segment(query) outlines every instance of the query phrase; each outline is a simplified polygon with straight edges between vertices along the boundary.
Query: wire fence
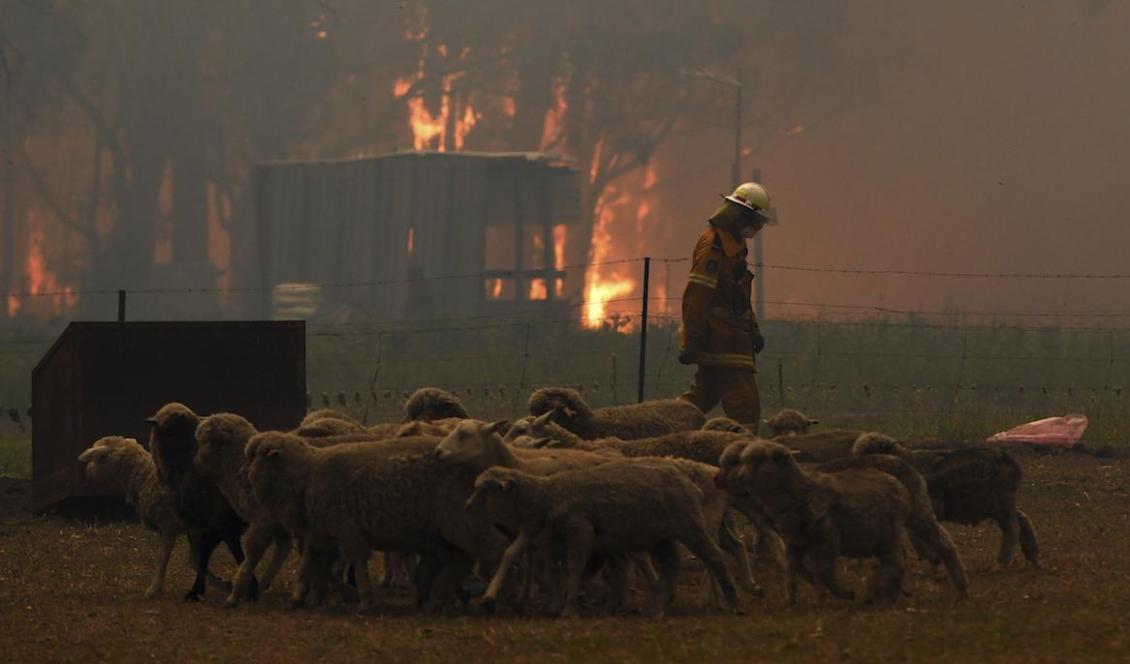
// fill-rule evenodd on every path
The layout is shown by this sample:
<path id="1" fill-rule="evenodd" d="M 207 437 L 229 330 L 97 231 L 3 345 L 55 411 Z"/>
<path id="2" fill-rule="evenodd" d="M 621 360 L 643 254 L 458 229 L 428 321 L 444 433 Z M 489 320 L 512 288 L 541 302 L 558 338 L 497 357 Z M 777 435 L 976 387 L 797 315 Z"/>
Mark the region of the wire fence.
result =
<path id="1" fill-rule="evenodd" d="M 1130 325 L 1118 325 L 1130 311 L 950 311 L 906 310 L 865 303 L 765 301 L 770 313 L 760 324 L 769 345 L 757 360 L 764 412 L 796 407 L 829 424 L 882 430 L 909 437 L 977 439 L 1022 422 L 1051 415 L 1081 412 L 1092 420 L 1086 440 L 1120 443 L 1130 437 L 1130 372 Z M 596 406 L 636 401 L 641 384 L 645 398 L 674 397 L 689 385 L 694 368 L 678 364 L 678 296 L 654 286 L 646 296 L 575 297 L 539 303 L 518 297 L 471 314 L 386 320 L 374 315 L 312 318 L 307 324 L 307 378 L 309 407 L 342 406 L 373 422 L 397 418 L 405 396 L 419 386 L 436 385 L 456 392 L 474 412 L 485 417 L 520 415 L 530 390 L 543 385 L 573 385 Z M 0 418 L 27 427 L 31 370 L 55 337 L 66 317 L 52 326 L 0 332 Z M 1130 274 L 1044 274 L 859 270 L 789 265 L 763 265 L 757 269 L 928 278 L 1105 280 L 1130 279 Z M 454 281 L 498 278 L 498 270 L 379 281 L 349 281 L 315 284 L 327 291 L 427 285 L 439 288 Z M 229 293 L 265 293 L 265 287 L 231 288 L 154 288 L 127 291 L 130 304 L 152 297 Z M 112 320 L 117 313 L 118 290 L 66 291 Z M 581 274 L 594 268 L 640 271 L 645 258 L 554 267 L 560 273 Z M 796 307 L 867 312 L 863 318 L 787 317 Z M 509 272 L 510 279 L 538 278 L 545 268 Z M 16 298 L 64 297 L 63 293 L 13 293 Z M 686 268 L 686 258 L 652 260 Z M 640 319 L 645 300 L 653 306 L 644 325 Z M 1070 317 L 1084 325 L 1053 324 Z M 646 351 L 641 353 L 642 330 L 648 334 Z M 583 322 L 596 307 L 601 317 Z"/>

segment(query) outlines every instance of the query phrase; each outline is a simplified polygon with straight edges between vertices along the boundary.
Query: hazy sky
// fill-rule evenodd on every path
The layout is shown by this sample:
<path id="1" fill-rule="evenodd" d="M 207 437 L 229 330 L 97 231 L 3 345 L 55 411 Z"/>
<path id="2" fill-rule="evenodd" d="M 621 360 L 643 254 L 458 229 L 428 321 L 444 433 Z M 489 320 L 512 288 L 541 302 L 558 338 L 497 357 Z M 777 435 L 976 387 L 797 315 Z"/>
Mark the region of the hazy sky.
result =
<path id="1" fill-rule="evenodd" d="M 766 232 L 767 262 L 804 265 L 961 271 L 1082 272 L 1130 272 L 1125 249 L 1130 236 L 1130 85 L 1130 3 L 1113 3 L 1095 16 L 1086 12 L 1104 3 L 1088 2 L 916 2 L 889 18 L 892 33 L 906 42 L 912 60 L 872 99 L 852 104 L 797 135 L 773 142 L 768 153 L 756 156 L 784 222 Z M 973 310 L 1130 309 L 1130 281 L 1045 281 L 851 277 L 770 272 L 767 299 L 776 299 Z M 664 195 L 665 209 L 685 231 L 687 252 L 694 242 L 694 231 L 713 207 L 729 173 L 728 134 L 715 131 L 696 140 L 718 145 L 719 167 L 690 177 L 686 187 Z M 676 234 L 664 234 L 663 243 L 678 253 Z M 866 89 L 871 72 L 860 70 L 858 85 Z"/>

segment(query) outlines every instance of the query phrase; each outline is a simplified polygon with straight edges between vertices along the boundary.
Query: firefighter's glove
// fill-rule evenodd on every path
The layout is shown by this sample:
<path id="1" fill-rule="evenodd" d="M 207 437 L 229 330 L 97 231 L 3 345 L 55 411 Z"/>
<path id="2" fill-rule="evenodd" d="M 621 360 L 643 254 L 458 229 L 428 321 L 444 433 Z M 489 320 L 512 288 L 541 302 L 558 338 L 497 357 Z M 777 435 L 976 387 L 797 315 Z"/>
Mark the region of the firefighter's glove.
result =
<path id="1" fill-rule="evenodd" d="M 753 338 L 753 350 L 755 355 L 760 353 L 764 350 L 766 343 L 764 336 L 759 331 L 755 331 Z"/>
<path id="2" fill-rule="evenodd" d="M 684 365 L 690 365 L 696 363 L 701 353 L 698 344 L 688 342 L 687 346 L 681 350 L 678 356 L 678 361 Z"/>

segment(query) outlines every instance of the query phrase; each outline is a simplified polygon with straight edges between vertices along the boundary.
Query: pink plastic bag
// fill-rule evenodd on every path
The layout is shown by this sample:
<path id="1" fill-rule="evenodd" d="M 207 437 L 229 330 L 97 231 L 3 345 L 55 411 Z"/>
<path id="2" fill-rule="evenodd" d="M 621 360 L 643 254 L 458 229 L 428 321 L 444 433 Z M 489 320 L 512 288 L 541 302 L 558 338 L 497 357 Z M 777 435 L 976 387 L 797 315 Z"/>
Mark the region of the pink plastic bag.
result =
<path id="1" fill-rule="evenodd" d="M 1089 421 L 1085 415 L 1077 414 L 1072 414 L 1062 417 L 1052 417 L 1030 422 L 991 436 L 985 441 L 991 443 L 1028 443 L 1053 446 L 1073 446 L 1080 440 L 1088 425 Z"/>

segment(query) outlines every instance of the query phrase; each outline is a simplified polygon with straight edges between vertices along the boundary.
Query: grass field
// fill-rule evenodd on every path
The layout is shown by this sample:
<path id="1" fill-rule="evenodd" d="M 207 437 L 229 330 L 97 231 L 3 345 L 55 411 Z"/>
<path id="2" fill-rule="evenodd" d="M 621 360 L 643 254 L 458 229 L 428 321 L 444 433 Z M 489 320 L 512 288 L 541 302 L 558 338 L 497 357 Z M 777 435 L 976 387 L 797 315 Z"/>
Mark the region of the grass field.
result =
<path id="1" fill-rule="evenodd" d="M 769 345 L 759 359 L 759 380 L 765 412 L 792 406 L 830 423 L 883 430 L 907 438 L 977 439 L 1032 419 L 1077 412 L 1091 419 L 1085 442 L 1120 443 L 1130 439 L 1130 385 L 1125 381 L 1130 360 L 1130 330 L 1062 327 L 1029 327 L 1018 324 L 968 324 L 901 317 L 850 322 L 769 320 L 761 324 Z M 522 412 L 530 390 L 546 384 L 579 386 L 593 405 L 634 402 L 637 396 L 640 335 L 578 328 L 575 312 L 569 314 L 404 323 L 310 323 L 307 327 L 307 387 L 312 407 L 345 404 L 373 422 L 397 418 L 406 393 L 420 386 L 435 385 L 456 391 L 475 413 L 500 417 Z M 10 420 L 12 407 L 22 414 L 30 403 L 30 372 L 52 337 L 46 332 L 38 336 L 0 339 L 0 419 Z M 687 387 L 694 369 L 677 363 L 677 328 L 674 319 L 659 316 L 649 328 L 645 378 L 647 399 L 677 395 Z"/>
<path id="2" fill-rule="evenodd" d="M 31 476 L 31 453 L 30 438 L 25 437 L 13 438 L 0 437 L 0 477 L 9 477 L 28 480 Z"/>
<path id="3" fill-rule="evenodd" d="M 361 616 L 351 606 L 288 611 L 282 591 L 272 590 L 261 602 L 230 611 L 220 608 L 221 598 L 211 590 L 201 605 L 184 605 L 178 599 L 191 582 L 182 545 L 172 563 L 164 598 L 148 601 L 142 598 L 157 550 L 155 537 L 135 524 L 88 524 L 55 516 L 19 516 L 0 521 L 0 641 L 6 661 L 141 660 L 217 660 L 532 661 L 795 661 L 814 660 L 1101 661 L 1130 658 L 1130 561 L 1130 480 L 1130 459 L 1102 459 L 1078 454 L 1046 455 L 1018 451 L 1026 476 L 1019 503 L 1033 519 L 1042 546 L 1043 568 L 997 570 L 992 567 L 999 534 L 992 528 L 950 527 L 972 575 L 970 598 L 960 602 L 950 589 L 912 573 L 909 593 L 893 610 L 869 609 L 818 597 L 802 584 L 801 607 L 785 609 L 779 575 L 769 563 L 759 565 L 760 579 L 771 591 L 765 600 L 745 600 L 746 616 L 721 616 L 704 609 L 697 587 L 682 587 L 675 607 L 664 619 L 591 615 L 575 620 L 425 615 L 411 610 L 404 592 L 381 594 L 375 611 Z M 227 565 L 225 553 L 215 560 Z"/>

